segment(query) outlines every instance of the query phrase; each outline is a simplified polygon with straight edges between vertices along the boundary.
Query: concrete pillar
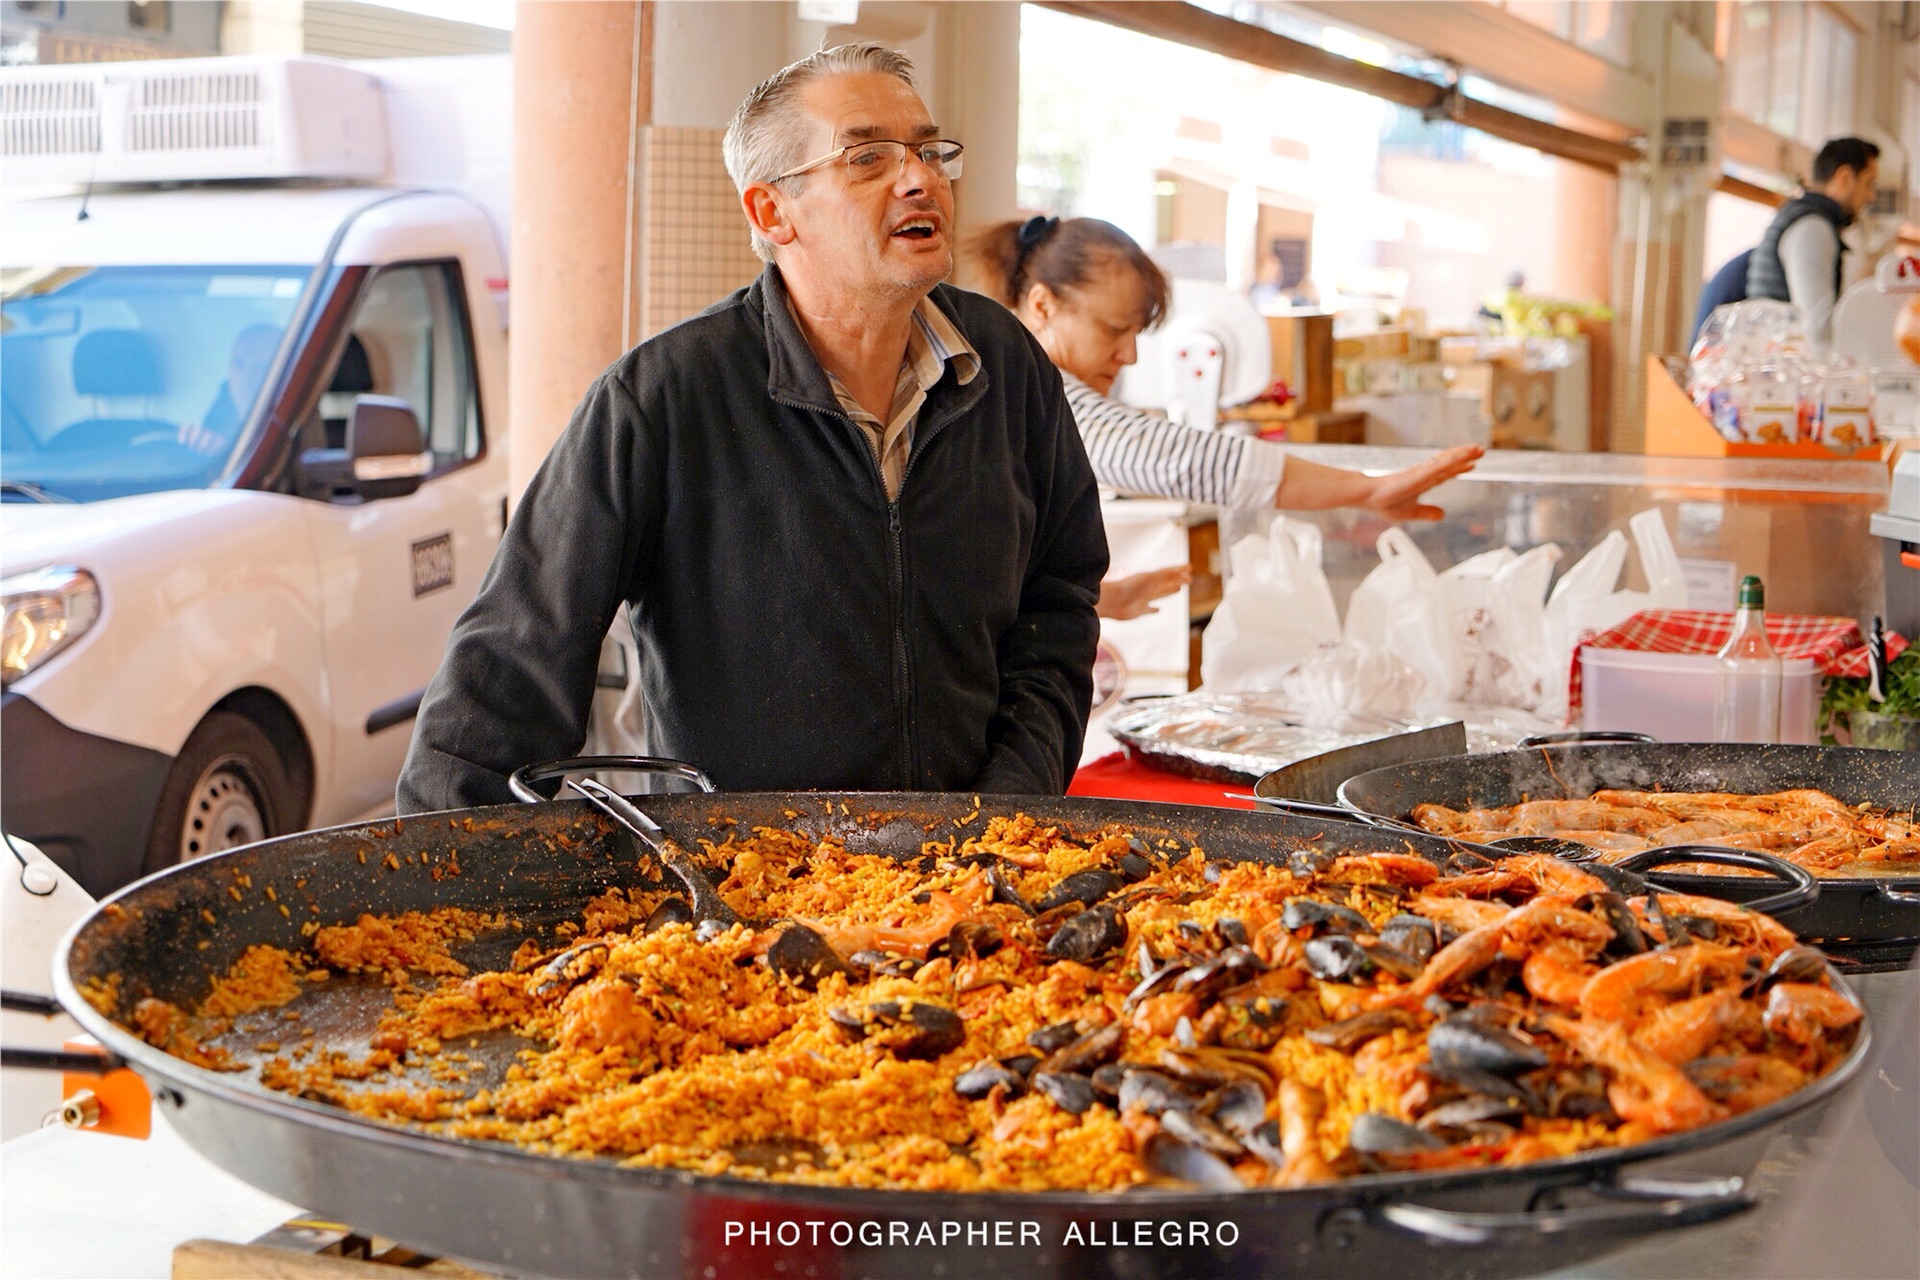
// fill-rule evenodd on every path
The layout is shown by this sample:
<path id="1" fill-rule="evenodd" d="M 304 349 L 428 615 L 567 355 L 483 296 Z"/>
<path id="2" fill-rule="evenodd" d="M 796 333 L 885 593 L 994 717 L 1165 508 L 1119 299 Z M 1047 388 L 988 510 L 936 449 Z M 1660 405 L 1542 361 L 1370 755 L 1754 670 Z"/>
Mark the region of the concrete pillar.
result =
<path id="1" fill-rule="evenodd" d="M 1020 4 L 995 0 L 984 3 L 947 3 L 940 6 L 939 37 L 928 104 L 938 124 L 967 148 L 965 175 L 955 187 L 957 223 L 963 232 L 1011 218 L 1018 212 L 1017 188 Z"/>
<path id="2" fill-rule="evenodd" d="M 516 498 L 540 464 L 593 378 L 637 340 L 638 297 L 636 287 L 639 130 L 650 118 L 652 79 L 652 4 L 641 0 L 575 0 L 566 4 L 520 0 L 513 41 L 514 97 L 512 312 L 509 486 Z"/>

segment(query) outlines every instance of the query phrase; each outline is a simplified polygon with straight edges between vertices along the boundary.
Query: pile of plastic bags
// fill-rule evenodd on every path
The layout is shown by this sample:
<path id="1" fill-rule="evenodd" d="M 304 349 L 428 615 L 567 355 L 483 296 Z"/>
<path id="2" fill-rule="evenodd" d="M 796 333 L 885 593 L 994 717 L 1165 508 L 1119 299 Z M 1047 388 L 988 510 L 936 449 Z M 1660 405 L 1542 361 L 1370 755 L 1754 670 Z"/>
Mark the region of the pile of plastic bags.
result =
<path id="1" fill-rule="evenodd" d="M 1502 546 L 1437 572 L 1403 528 L 1389 528 L 1377 540 L 1381 563 L 1354 589 L 1343 624 L 1322 566 L 1322 536 L 1318 526 L 1281 517 L 1263 535 L 1244 538 L 1230 546 L 1226 592 L 1203 637 L 1203 687 L 1216 693 L 1279 690 L 1302 715 L 1359 713 L 1394 718 L 1460 713 L 1463 708 L 1512 708 L 1561 723 L 1566 717 L 1571 659 L 1581 637 L 1611 628 L 1643 609 L 1685 607 L 1686 589 L 1680 562 L 1659 512 L 1647 509 L 1629 520 L 1648 590 L 1618 590 L 1629 547 L 1626 535 L 1614 529 L 1554 581 L 1562 549 L 1549 542 L 1520 553 Z"/>

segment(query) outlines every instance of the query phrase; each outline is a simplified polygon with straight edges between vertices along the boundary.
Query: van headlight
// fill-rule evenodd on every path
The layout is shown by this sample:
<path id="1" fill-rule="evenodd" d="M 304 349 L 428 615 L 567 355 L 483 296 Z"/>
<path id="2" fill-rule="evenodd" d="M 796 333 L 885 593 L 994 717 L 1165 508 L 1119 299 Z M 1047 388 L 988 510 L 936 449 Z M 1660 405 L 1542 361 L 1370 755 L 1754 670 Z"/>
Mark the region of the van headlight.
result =
<path id="1" fill-rule="evenodd" d="M 4 597 L 4 626 L 0 633 L 0 686 L 7 686 L 43 664 L 85 634 L 100 615 L 100 592 L 95 578 L 85 570 L 71 566 L 53 566 L 0 579 L 0 597 Z"/>

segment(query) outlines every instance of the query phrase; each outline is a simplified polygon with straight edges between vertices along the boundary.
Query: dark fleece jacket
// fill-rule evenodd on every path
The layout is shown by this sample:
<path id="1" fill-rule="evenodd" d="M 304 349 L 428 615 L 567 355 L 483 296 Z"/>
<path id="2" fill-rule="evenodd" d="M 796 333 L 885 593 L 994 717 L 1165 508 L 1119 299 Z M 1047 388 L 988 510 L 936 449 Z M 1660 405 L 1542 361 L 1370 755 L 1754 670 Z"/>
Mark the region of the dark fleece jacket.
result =
<path id="1" fill-rule="evenodd" d="M 1060 794 L 1082 748 L 1098 625 L 1093 606 L 1108 560 L 1094 479 L 1054 368 L 1021 324 L 998 303 L 942 284 L 931 295 L 980 354 L 982 371 L 964 387 L 951 367 L 923 403 L 901 492 L 890 504 L 867 436 L 840 408 L 825 373 L 791 316 L 778 271 L 770 266 L 753 285 L 631 351 L 597 379 L 526 491 L 474 602 L 460 620 L 422 705 L 396 798 L 402 814 L 507 801 L 512 769 L 575 752 L 583 740 L 601 640 L 621 600 L 630 603 L 652 750 L 699 764 L 724 789 L 911 789 Z"/>

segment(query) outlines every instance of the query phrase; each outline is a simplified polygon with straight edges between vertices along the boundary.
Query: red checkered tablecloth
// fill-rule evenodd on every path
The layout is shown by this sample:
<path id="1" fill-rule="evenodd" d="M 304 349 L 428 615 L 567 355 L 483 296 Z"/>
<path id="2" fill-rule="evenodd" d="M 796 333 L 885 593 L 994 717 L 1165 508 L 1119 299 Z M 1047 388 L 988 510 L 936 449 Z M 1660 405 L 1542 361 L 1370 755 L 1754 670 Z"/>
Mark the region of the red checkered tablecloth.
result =
<path id="1" fill-rule="evenodd" d="M 1675 654 L 1715 654 L 1731 635 L 1733 616 L 1730 612 L 1688 610 L 1654 610 L 1637 613 L 1618 626 L 1583 640 L 1574 650 L 1569 688 L 1569 722 L 1578 721 L 1582 700 L 1582 650 L 1589 647 Z M 1769 640 L 1783 659 L 1813 658 L 1825 674 L 1863 677 L 1868 674 L 1867 649 L 1857 622 L 1851 618 L 1808 615 L 1767 614 L 1765 620 Z M 1905 649 L 1907 641 L 1892 632 L 1887 635 L 1887 655 L 1890 661 Z"/>

